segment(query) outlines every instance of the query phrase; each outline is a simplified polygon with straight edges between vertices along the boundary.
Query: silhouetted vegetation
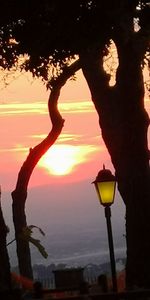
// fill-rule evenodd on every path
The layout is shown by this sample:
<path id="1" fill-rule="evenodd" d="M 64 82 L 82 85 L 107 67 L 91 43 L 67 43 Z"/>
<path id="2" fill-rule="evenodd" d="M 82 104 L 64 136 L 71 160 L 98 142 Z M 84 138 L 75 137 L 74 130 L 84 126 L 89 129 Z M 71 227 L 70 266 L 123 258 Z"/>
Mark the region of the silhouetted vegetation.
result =
<path id="1" fill-rule="evenodd" d="M 132 289 L 136 286 L 146 288 L 150 287 L 150 242 L 149 238 L 150 230 L 150 184 L 149 153 L 147 137 L 149 118 L 144 105 L 144 89 L 143 66 L 150 67 L 150 8 L 149 1 L 143 0 L 112 0 L 104 1 L 94 0 L 90 1 L 80 0 L 72 1 L 62 0 L 26 1 L 22 8 L 18 0 L 1 1 L 6 13 L 1 19 L 2 26 L 0 33 L 1 37 L 0 60 L 1 67 L 5 69 L 18 68 L 33 72 L 33 76 L 39 77 L 53 90 L 60 74 L 67 71 L 73 59 L 78 61 L 78 69 L 81 68 L 90 90 L 92 99 L 99 117 L 99 122 L 103 138 L 115 169 L 119 190 L 126 207 L 126 233 L 127 249 L 126 278 L 127 287 Z M 114 86 L 110 86 L 110 75 L 104 69 L 104 60 L 109 54 L 112 40 L 116 48 L 118 59 L 118 66 L 116 73 Z M 11 4 L 11 16 L 7 12 L 7 8 Z M 23 55 L 24 59 L 20 62 L 19 55 Z"/>

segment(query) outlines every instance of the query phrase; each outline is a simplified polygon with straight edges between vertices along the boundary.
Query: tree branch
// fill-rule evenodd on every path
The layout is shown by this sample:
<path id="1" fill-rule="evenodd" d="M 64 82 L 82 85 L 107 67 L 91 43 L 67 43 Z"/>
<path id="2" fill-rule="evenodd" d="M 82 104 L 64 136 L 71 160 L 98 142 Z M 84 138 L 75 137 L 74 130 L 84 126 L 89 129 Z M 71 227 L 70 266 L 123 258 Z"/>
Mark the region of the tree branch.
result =
<path id="1" fill-rule="evenodd" d="M 17 249 L 18 263 L 20 274 L 24 276 L 29 278 L 33 278 L 31 258 L 30 250 L 29 246 L 29 242 L 20 239 L 20 235 L 22 231 L 27 225 L 26 217 L 25 212 L 25 204 L 27 196 L 27 190 L 29 181 L 34 168 L 40 159 L 46 152 L 54 143 L 60 134 L 64 124 L 64 121 L 58 109 L 57 105 L 60 93 L 62 87 L 70 76 L 74 74 L 79 68 L 78 62 L 75 62 L 66 69 L 62 73 L 56 80 L 51 83 L 51 91 L 49 99 L 48 104 L 49 113 L 52 124 L 52 128 L 50 132 L 44 140 L 32 149 L 30 151 L 19 172 L 15 189 L 12 193 L 13 205 L 12 203 L 13 213 L 13 219 L 15 230 L 15 236 Z"/>
<path id="2" fill-rule="evenodd" d="M 80 69 L 80 65 L 79 60 L 77 60 L 68 67 L 66 67 L 60 76 L 55 80 L 51 83 L 51 91 L 48 102 L 48 108 L 50 117 L 52 124 L 52 128 L 50 132 L 44 140 L 29 151 L 29 153 L 19 172 L 15 191 L 11 192 L 13 193 L 18 191 L 20 193 L 21 191 L 26 193 L 30 177 L 34 169 L 34 168 L 40 159 L 46 152 L 54 143 L 60 134 L 64 124 L 64 120 L 61 115 L 59 111 L 57 106 L 61 88 L 65 85 L 66 81 L 79 69 Z"/>

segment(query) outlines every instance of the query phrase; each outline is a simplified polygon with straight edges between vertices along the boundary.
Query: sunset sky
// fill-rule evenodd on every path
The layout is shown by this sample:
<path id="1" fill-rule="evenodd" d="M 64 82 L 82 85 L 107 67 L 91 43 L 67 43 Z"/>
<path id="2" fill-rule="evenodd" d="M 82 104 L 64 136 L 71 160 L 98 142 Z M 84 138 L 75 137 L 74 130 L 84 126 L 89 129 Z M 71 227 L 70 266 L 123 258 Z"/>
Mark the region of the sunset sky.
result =
<path id="1" fill-rule="evenodd" d="M 92 180 L 103 163 L 110 164 L 107 160 L 109 159 L 104 145 L 102 141 L 98 123 L 98 118 L 95 110 L 90 98 L 90 93 L 81 72 L 78 72 L 76 81 L 69 81 L 62 90 L 59 101 L 59 108 L 62 115 L 65 120 L 65 124 L 61 135 L 56 143 L 41 160 L 35 170 L 30 182 L 29 187 L 42 185 L 52 182 L 74 182 L 86 179 Z M 11 81 L 5 89 L 1 81 L 0 105 L 1 124 L 0 128 L 1 132 L 1 154 L 0 158 L 1 168 L 1 185 L 3 190 L 11 190 L 14 188 L 18 171 L 26 157 L 30 147 L 34 147 L 37 144 L 47 135 L 51 128 L 51 124 L 47 109 L 47 102 L 49 94 L 44 85 L 39 80 L 35 80 L 28 74 L 23 74 Z"/>
<path id="2" fill-rule="evenodd" d="M 92 103 L 88 88 L 81 71 L 76 74 L 76 81 L 68 81 L 66 85 L 62 89 L 59 101 L 59 108 L 65 122 L 62 133 L 57 141 L 48 152 L 40 161 L 33 173 L 29 185 L 29 192 L 26 205 L 26 209 L 28 224 L 33 224 L 42 227 L 47 232 L 54 230 L 65 230 L 70 226 L 83 226 L 84 231 L 89 226 L 98 226 L 105 227 L 103 208 L 100 209 L 96 194 L 91 183 L 95 178 L 99 170 L 105 164 L 106 168 L 110 168 L 114 174 L 114 170 L 109 155 L 102 140 L 101 133 L 98 122 L 98 117 Z M 11 77 L 7 80 L 11 83 L 5 88 L 2 79 L 4 74 L 0 73 L 0 134 L 1 138 L 0 157 L 0 181 L 2 192 L 2 206 L 7 225 L 8 224 L 13 232 L 11 204 L 12 204 L 11 193 L 15 187 L 18 172 L 28 153 L 29 149 L 39 143 L 48 133 L 51 129 L 51 123 L 49 119 L 47 108 L 47 104 L 49 93 L 41 81 L 33 79 L 30 74 L 15 74 L 15 78 Z M 120 197 L 117 192 L 117 199 L 114 205 L 113 214 L 114 229 L 124 225 L 124 206 Z M 145 99 L 146 107 L 149 112 L 150 106 L 149 99 Z"/>

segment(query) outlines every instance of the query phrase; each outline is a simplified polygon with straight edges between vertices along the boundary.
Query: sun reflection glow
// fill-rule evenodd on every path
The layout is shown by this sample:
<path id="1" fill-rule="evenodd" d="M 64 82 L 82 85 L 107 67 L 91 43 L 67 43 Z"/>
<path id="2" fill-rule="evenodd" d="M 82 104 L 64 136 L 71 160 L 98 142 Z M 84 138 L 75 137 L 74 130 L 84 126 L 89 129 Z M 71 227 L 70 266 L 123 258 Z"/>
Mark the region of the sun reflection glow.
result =
<path id="1" fill-rule="evenodd" d="M 47 169 L 49 173 L 53 174 L 54 175 L 66 175 L 72 172 L 76 165 L 80 163 L 84 162 L 88 159 L 87 156 L 93 152 L 97 151 L 97 149 L 95 146 L 89 145 L 76 146 L 70 145 L 61 145 L 57 144 L 59 145 L 55 145 L 47 151 L 47 152 L 39 162 L 39 166 Z"/>

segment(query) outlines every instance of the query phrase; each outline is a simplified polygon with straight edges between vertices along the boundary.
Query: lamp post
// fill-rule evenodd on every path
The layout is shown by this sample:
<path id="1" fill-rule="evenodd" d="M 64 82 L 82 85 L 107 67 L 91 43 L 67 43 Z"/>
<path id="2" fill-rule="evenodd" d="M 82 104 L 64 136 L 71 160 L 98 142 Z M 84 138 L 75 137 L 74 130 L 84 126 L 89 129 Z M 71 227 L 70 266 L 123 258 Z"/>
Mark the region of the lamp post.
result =
<path id="1" fill-rule="evenodd" d="M 113 203 L 114 201 L 116 182 L 114 174 L 113 176 L 110 170 L 106 169 L 104 165 L 103 164 L 103 169 L 99 171 L 99 172 L 94 182 L 93 182 L 95 186 L 98 196 L 100 203 L 104 206 L 105 212 L 106 221 L 107 225 L 108 238 L 110 257 L 111 269 L 112 277 L 113 291 L 117 293 L 117 283 L 116 268 L 114 252 L 113 238 L 112 234 L 111 217 L 111 211 L 110 207 Z"/>

